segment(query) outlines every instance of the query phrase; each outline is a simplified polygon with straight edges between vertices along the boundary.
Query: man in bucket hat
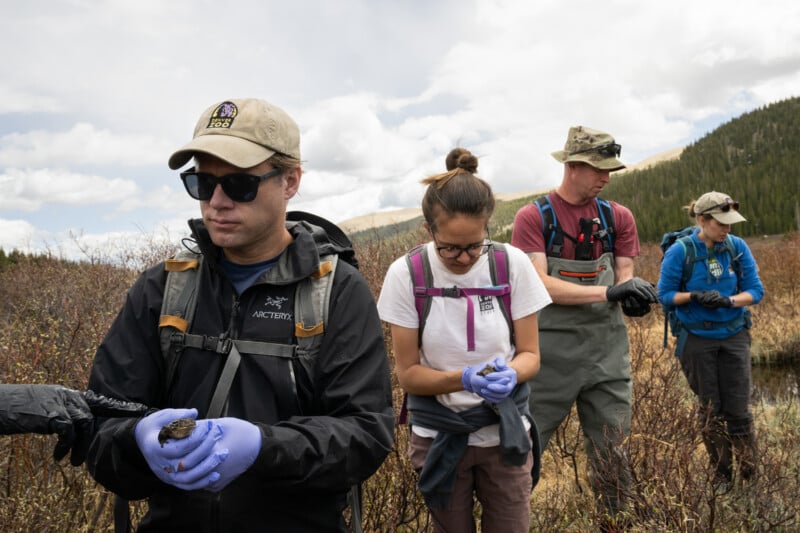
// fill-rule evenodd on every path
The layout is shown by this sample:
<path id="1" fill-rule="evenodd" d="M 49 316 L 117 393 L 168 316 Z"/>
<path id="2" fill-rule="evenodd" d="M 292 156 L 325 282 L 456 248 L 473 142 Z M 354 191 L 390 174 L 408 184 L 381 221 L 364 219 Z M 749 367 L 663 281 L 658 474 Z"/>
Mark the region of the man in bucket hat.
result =
<path id="1" fill-rule="evenodd" d="M 562 184 L 547 196 L 521 208 L 515 218 L 511 243 L 527 252 L 554 302 L 540 312 L 539 325 L 542 364 L 540 372 L 531 382 L 530 407 L 539 428 L 543 449 L 575 403 L 584 434 L 593 488 L 601 503 L 600 509 L 615 522 L 617 513 L 623 509 L 629 482 L 629 469 L 620 443 L 630 432 L 631 386 L 628 336 L 622 313 L 640 316 L 658 299 L 652 284 L 634 276 L 634 259 L 640 251 L 636 226 L 631 210 L 617 203 L 603 200 L 597 197 L 609 180 L 610 172 L 626 168 L 619 158 L 622 148 L 611 135 L 585 126 L 570 127 L 564 149 L 552 153 L 553 158 L 564 164 Z"/>
<path id="2" fill-rule="evenodd" d="M 155 407 L 155 412 L 141 418 L 101 419 L 86 464 L 96 481 L 125 499 L 148 499 L 148 510 L 137 531 L 243 532 L 248 531 L 347 531 L 343 514 L 350 489 L 374 473 L 392 448 L 394 421 L 388 363 L 379 319 L 370 288 L 354 266 L 341 259 L 353 254 L 317 225 L 287 220 L 287 202 L 297 193 L 302 175 L 298 126 L 283 110 L 263 100 L 244 98 L 215 103 L 200 116 L 192 140 L 169 157 L 169 167 L 175 171 L 193 160 L 193 166 L 179 173 L 187 193 L 199 202 L 202 218 L 190 221 L 196 259 L 160 264 L 145 271 L 130 290 L 125 303 L 96 353 L 89 381 L 91 390 Z M 162 313 L 162 301 L 171 301 L 168 282 L 183 268 L 195 270 L 194 319 Z M 318 296 L 299 289 L 319 278 L 328 278 L 330 299 L 327 320 L 306 329 L 302 305 Z M 161 330 L 170 327 L 168 345 L 181 342 L 176 358 L 165 358 Z M 325 333 L 312 352 L 302 340 Z"/>

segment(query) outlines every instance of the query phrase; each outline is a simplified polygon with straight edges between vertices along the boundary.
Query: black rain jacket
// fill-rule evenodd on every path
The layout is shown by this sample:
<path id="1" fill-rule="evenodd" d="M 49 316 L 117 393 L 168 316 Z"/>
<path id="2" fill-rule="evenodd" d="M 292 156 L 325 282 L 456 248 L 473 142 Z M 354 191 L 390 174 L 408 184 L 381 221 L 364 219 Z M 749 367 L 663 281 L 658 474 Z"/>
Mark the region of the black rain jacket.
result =
<path id="1" fill-rule="evenodd" d="M 262 450 L 252 466 L 219 493 L 180 490 L 155 478 L 134 440 L 134 428 L 139 419 L 101 419 L 86 462 L 91 475 L 103 486 L 125 499 L 148 499 L 149 510 L 137 531 L 241 532 L 246 531 L 314 532 L 346 530 L 342 515 L 349 487 L 365 480 L 376 471 L 392 448 L 394 423 L 388 361 L 376 306 L 367 283 L 355 268 L 340 259 L 333 281 L 330 314 L 312 379 L 292 369 L 285 359 L 243 354 L 228 400 L 226 416 L 238 417 L 256 424 L 262 432 Z M 129 291 L 123 307 L 97 351 L 91 371 L 89 388 L 99 393 L 160 408 L 197 408 L 199 418 L 204 418 L 225 358 L 214 352 L 185 348 L 168 392 L 164 383 L 164 358 L 160 349 L 158 325 L 166 274 L 163 263 L 144 271 Z M 189 332 L 217 337 L 226 330 L 235 338 L 294 344 L 294 285 L 317 268 L 320 252 L 330 251 L 331 243 L 317 242 L 305 223 L 286 222 L 294 239 L 265 277 L 237 298 L 234 289 L 216 266 L 220 250 L 213 245 L 201 220 L 189 221 L 194 237 L 205 257 L 196 312 Z"/>

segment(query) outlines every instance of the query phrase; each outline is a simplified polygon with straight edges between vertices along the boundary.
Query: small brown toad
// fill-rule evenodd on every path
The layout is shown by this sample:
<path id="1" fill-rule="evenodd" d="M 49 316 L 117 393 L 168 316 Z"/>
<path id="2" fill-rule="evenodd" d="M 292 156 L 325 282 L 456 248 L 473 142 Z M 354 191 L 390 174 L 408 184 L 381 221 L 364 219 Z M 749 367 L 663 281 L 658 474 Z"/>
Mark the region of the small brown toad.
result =
<path id="1" fill-rule="evenodd" d="M 487 364 L 483 369 L 478 372 L 478 374 L 485 377 L 486 376 L 491 373 L 496 371 L 497 370 L 493 365 L 489 364 Z"/>
<path id="2" fill-rule="evenodd" d="M 171 438 L 174 439 L 182 439 L 188 437 L 192 432 L 196 426 L 195 418 L 179 418 L 161 428 L 157 438 L 162 448 L 166 440 Z"/>

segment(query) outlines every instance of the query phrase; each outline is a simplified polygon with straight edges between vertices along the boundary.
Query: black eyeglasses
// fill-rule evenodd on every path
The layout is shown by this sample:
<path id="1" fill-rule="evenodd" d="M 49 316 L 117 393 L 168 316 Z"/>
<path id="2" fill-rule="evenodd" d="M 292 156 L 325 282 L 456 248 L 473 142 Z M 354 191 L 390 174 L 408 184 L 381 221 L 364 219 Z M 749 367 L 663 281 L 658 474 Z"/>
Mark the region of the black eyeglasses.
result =
<path id="1" fill-rule="evenodd" d="M 619 157 L 621 154 L 621 145 L 616 143 L 611 142 L 598 146 L 576 151 L 570 152 L 570 155 L 574 155 L 584 153 L 592 152 L 596 152 L 607 157 Z"/>
<path id="2" fill-rule="evenodd" d="M 724 213 L 729 212 L 732 208 L 735 212 L 739 210 L 739 202 L 735 201 L 730 198 L 727 198 L 724 203 L 719 204 L 708 208 L 700 212 L 699 214 L 706 214 L 717 209 Z"/>
<path id="3" fill-rule="evenodd" d="M 473 244 L 466 247 L 462 247 L 451 245 L 435 246 L 439 256 L 445 259 L 455 259 L 461 256 L 462 253 L 467 253 L 468 256 L 472 258 L 477 258 L 487 253 L 493 242 L 486 238 L 482 244 Z"/>
<path id="4" fill-rule="evenodd" d="M 238 202 L 251 202 L 256 198 L 259 186 L 262 181 L 281 174 L 284 170 L 276 168 L 262 175 L 255 175 L 244 173 L 233 173 L 218 177 L 208 173 L 198 172 L 193 168 L 179 174 L 190 197 L 197 200 L 206 201 L 210 200 L 218 183 L 222 188 L 225 194 L 232 200 Z"/>

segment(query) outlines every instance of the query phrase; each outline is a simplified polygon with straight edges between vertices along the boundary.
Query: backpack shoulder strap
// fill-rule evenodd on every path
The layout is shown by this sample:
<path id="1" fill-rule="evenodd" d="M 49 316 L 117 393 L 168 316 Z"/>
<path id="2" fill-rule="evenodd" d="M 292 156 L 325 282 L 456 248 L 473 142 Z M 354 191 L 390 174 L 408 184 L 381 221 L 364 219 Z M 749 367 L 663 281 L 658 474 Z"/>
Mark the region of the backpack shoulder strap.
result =
<path id="1" fill-rule="evenodd" d="M 433 285 L 431 268 L 426 245 L 420 244 L 411 249 L 406 255 L 406 263 L 409 269 L 415 298 L 415 306 L 417 311 L 419 324 L 418 333 L 418 342 L 421 343 L 422 335 L 430 308 L 431 303 L 426 291 Z"/>
<path id="2" fill-rule="evenodd" d="M 183 248 L 176 256 L 165 261 L 165 268 L 167 275 L 159 321 L 159 334 L 162 353 L 165 359 L 165 378 L 163 395 L 170 389 L 181 352 L 181 348 L 178 343 L 174 342 L 174 333 L 183 334 L 187 333 L 195 312 L 197 296 L 200 285 L 203 255 Z"/>
<path id="3" fill-rule="evenodd" d="M 725 247 L 730 255 L 731 259 L 731 263 L 738 276 L 740 267 L 740 260 L 741 254 L 737 252 L 736 246 L 730 234 L 726 238 L 725 243 Z"/>
<path id="4" fill-rule="evenodd" d="M 558 226 L 556 216 L 549 199 L 549 195 L 545 195 L 538 198 L 535 203 L 540 213 L 545 244 L 545 251 L 547 256 L 556 257 L 561 257 L 561 252 L 563 245 L 563 234 L 557 230 Z"/>
<path id="5" fill-rule="evenodd" d="M 596 237 L 601 238 L 602 242 L 603 252 L 606 253 L 613 252 L 613 239 L 615 234 L 615 230 L 613 208 L 607 200 L 597 197 L 595 199 L 602 228 Z"/>
<path id="6" fill-rule="evenodd" d="M 319 352 L 328 319 L 333 280 L 338 263 L 338 254 L 331 254 L 321 257 L 318 269 L 308 277 L 297 284 L 295 292 L 295 335 L 298 344 L 297 353 L 297 362 L 301 364 L 308 375 L 313 378 L 313 363 Z"/>
<path id="7" fill-rule="evenodd" d="M 681 281 L 679 289 L 681 291 L 685 290 L 686 285 L 691 277 L 694 266 L 698 260 L 696 247 L 691 235 L 687 235 L 679 238 L 674 242 L 682 247 L 684 251 L 684 257 Z"/>
<path id="8" fill-rule="evenodd" d="M 493 242 L 492 249 L 489 259 L 490 272 L 493 285 L 499 287 L 506 286 L 510 287 L 510 270 L 507 249 L 503 243 Z M 511 297 L 510 292 L 506 292 L 497 297 L 501 303 L 501 310 L 508 325 L 510 335 L 511 343 L 514 344 L 514 331 L 511 310 Z"/>

